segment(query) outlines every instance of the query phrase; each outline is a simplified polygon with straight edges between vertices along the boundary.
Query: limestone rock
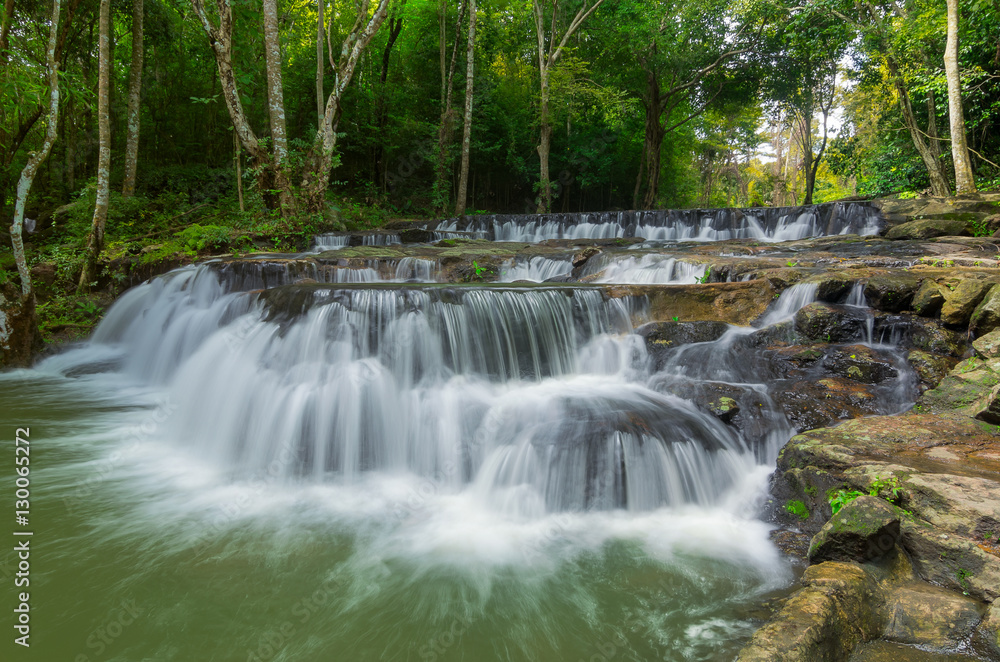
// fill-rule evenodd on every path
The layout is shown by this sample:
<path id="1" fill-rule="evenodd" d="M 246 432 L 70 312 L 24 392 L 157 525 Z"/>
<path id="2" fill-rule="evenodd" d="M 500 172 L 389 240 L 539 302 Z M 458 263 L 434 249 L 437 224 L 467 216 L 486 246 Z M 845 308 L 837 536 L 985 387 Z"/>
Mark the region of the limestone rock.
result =
<path id="1" fill-rule="evenodd" d="M 1000 329 L 996 329 L 976 339 L 972 344 L 977 353 L 983 358 L 988 359 L 1000 357 Z"/>
<path id="2" fill-rule="evenodd" d="M 896 377 L 898 373 L 890 360 L 878 352 L 864 345 L 852 345 L 831 351 L 823 361 L 823 366 L 835 374 L 859 382 L 867 384 L 877 384 Z"/>
<path id="3" fill-rule="evenodd" d="M 892 273 L 894 274 L 877 275 L 870 278 L 865 285 L 864 294 L 870 306 L 877 309 L 892 312 L 899 312 L 909 307 L 920 285 L 918 279 L 906 273 Z"/>
<path id="4" fill-rule="evenodd" d="M 738 402 L 731 398 L 724 396 L 715 401 L 711 402 L 708 406 L 712 413 L 725 423 L 730 423 L 735 416 L 740 412 L 741 408 Z"/>
<path id="5" fill-rule="evenodd" d="M 886 237 L 892 240 L 915 239 L 925 239 L 943 236 L 969 236 L 968 223 L 963 220 L 935 219 L 924 219 L 911 221 L 894 227 L 887 232 Z"/>
<path id="6" fill-rule="evenodd" d="M 945 294 L 946 300 L 941 309 L 941 320 L 949 325 L 966 326 L 973 312 L 993 286 L 994 283 L 969 279 L 961 282 L 953 291 Z"/>
<path id="7" fill-rule="evenodd" d="M 992 425 L 1000 425 L 1000 384 L 990 392 L 979 406 L 974 416 L 975 419 L 983 421 Z"/>
<path id="8" fill-rule="evenodd" d="M 403 230 L 399 232 L 400 241 L 405 244 L 410 243 L 427 243 L 433 241 L 433 233 L 424 228 L 412 227 Z"/>
<path id="9" fill-rule="evenodd" d="M 975 309 L 970 318 L 970 330 L 974 336 L 984 335 L 996 329 L 1000 328 L 1000 285 L 994 285 Z"/>
<path id="10" fill-rule="evenodd" d="M 933 281 L 927 280 L 921 286 L 914 296 L 911 306 L 913 310 L 923 317 L 934 317 L 939 313 L 945 301 L 945 298 L 940 286 Z"/>
<path id="11" fill-rule="evenodd" d="M 815 302 L 800 309 L 795 315 L 794 322 L 796 332 L 811 340 L 823 342 L 850 342 L 863 339 L 867 325 L 867 319 L 863 312 L 856 308 Z"/>
<path id="12" fill-rule="evenodd" d="M 955 534 L 944 533 L 939 529 L 920 522 L 905 520 L 901 524 L 901 546 L 909 553 L 917 573 L 921 578 L 954 591 L 966 593 L 971 597 L 990 602 L 1000 597 L 1000 557 L 986 550 L 982 544 Z"/>
<path id="13" fill-rule="evenodd" d="M 729 327 L 725 322 L 711 321 L 676 322 L 668 321 L 666 322 L 654 322 L 643 325 L 637 329 L 636 333 L 645 338 L 648 347 L 652 350 L 670 348 L 686 344 L 712 341 L 716 340 L 724 334 Z"/>
<path id="14" fill-rule="evenodd" d="M 933 388 L 944 379 L 957 361 L 957 359 L 951 359 L 920 350 L 911 350 L 907 356 L 907 361 L 917 374 L 921 384 L 922 390 Z"/>
<path id="15" fill-rule="evenodd" d="M 759 629 L 737 657 L 740 662 L 806 662 L 847 660 L 858 643 L 878 637 L 884 629 L 884 616 L 881 608 L 882 596 L 877 584 L 862 567 L 852 563 L 828 562 L 807 568 L 802 580 L 804 588 L 791 596 L 774 619 Z"/>
<path id="16" fill-rule="evenodd" d="M 864 495 L 846 505 L 830 519 L 816 535 L 810 545 L 809 558 L 812 563 L 820 563 L 824 561 L 850 561 L 865 562 L 882 557 L 893 548 L 900 535 L 900 515 L 894 507 L 880 498 Z"/>
<path id="17" fill-rule="evenodd" d="M 937 650 L 955 649 L 973 633 L 982 616 L 983 606 L 978 601 L 960 594 L 927 584 L 915 582 L 897 587 L 888 597 L 888 623 L 884 636 L 889 640 Z"/>

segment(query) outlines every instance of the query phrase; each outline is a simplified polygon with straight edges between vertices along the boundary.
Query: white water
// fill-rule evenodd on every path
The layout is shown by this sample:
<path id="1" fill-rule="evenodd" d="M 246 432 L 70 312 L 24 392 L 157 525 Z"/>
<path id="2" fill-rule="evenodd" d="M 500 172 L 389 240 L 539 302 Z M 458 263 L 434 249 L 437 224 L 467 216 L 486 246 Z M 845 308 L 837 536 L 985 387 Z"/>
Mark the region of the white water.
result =
<path id="1" fill-rule="evenodd" d="M 571 275 L 573 269 L 572 262 L 568 259 L 559 260 L 542 257 L 534 257 L 528 260 L 509 260 L 501 266 L 498 282 L 507 282 L 524 281 L 543 282 L 552 278 Z"/>
<path id="2" fill-rule="evenodd" d="M 706 266 L 693 264 L 675 258 L 652 254 L 639 257 L 615 255 L 607 257 L 597 257 L 588 262 L 584 269 L 584 277 L 591 282 L 602 283 L 641 284 L 691 284 L 699 282 L 705 277 Z M 591 279 L 586 276 L 597 276 Z"/>

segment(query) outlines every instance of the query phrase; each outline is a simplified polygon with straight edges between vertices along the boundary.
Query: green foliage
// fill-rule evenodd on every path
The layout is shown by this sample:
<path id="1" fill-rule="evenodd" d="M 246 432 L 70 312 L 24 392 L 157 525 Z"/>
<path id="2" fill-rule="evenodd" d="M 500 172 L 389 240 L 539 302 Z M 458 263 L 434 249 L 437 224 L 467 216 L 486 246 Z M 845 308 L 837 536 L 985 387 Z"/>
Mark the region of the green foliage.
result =
<path id="1" fill-rule="evenodd" d="M 864 493 L 856 490 L 850 490 L 838 489 L 833 494 L 828 496 L 828 501 L 833 514 L 836 514 L 841 508 L 859 497 L 864 495 Z"/>
<path id="2" fill-rule="evenodd" d="M 987 237 L 992 235 L 993 231 L 983 219 L 974 219 L 969 222 L 974 237 Z"/>
<path id="3" fill-rule="evenodd" d="M 208 225 L 203 227 L 198 224 L 194 224 L 173 235 L 180 240 L 183 250 L 192 255 L 207 249 L 224 249 L 229 245 L 231 238 L 231 229 L 212 225 Z"/>
<path id="4" fill-rule="evenodd" d="M 797 500 L 790 500 L 784 505 L 785 510 L 790 514 L 798 517 L 803 520 L 808 519 L 810 513 L 808 508 L 804 502 Z"/>
<path id="5" fill-rule="evenodd" d="M 705 284 L 709 282 L 711 275 L 711 267 L 707 267 L 703 275 L 697 278 L 697 282 L 701 284 Z"/>
<path id="6" fill-rule="evenodd" d="M 891 475 L 885 478 L 877 478 L 870 484 L 867 494 L 885 499 L 891 503 L 898 504 L 902 493 L 902 489 L 896 476 Z M 828 501 L 835 515 L 841 508 L 866 493 L 856 490 L 839 489 L 828 494 Z"/>

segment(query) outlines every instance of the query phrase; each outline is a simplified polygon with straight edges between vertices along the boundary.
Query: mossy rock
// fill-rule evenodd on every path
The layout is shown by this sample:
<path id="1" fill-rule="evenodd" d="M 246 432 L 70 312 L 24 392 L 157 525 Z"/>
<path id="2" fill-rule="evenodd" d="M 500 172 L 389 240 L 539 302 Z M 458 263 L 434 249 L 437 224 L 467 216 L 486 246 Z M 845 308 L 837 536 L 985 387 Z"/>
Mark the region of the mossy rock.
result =
<path id="1" fill-rule="evenodd" d="M 814 537 L 809 550 L 809 558 L 812 563 L 820 563 L 824 561 L 854 561 L 862 563 L 878 559 L 893 549 L 900 536 L 900 515 L 898 509 L 882 499 L 870 496 L 861 496 L 841 508 Z"/>
<path id="2" fill-rule="evenodd" d="M 941 320 L 947 324 L 957 326 L 966 326 L 976 308 L 983 300 L 994 285 L 994 283 L 986 281 L 968 279 L 960 282 L 956 288 L 949 293 L 945 293 L 946 300 L 941 309 Z"/>
<path id="3" fill-rule="evenodd" d="M 865 296 L 870 306 L 877 309 L 892 312 L 899 312 L 909 307 L 920 285 L 919 280 L 912 275 L 899 273 L 872 276 L 867 282 L 864 291 Z"/>
<path id="4" fill-rule="evenodd" d="M 967 220 L 955 218 L 942 218 L 938 217 L 911 221 L 894 227 L 887 232 L 886 237 L 891 240 L 901 240 L 926 239 L 943 236 L 971 236 Z"/>
<path id="5" fill-rule="evenodd" d="M 973 341 L 973 347 L 981 358 L 988 359 L 1000 357 L 1000 329 L 995 329 Z"/>
<path id="6" fill-rule="evenodd" d="M 941 288 L 938 284 L 931 280 L 928 280 L 923 283 L 914 296 L 911 305 L 912 309 L 918 314 L 925 317 L 936 317 L 940 312 L 942 307 L 945 302 L 945 297 Z"/>
<path id="7" fill-rule="evenodd" d="M 1000 329 L 1000 285 L 994 285 L 988 292 L 972 313 L 970 320 L 970 330 L 974 336 L 984 335 L 996 329 Z"/>
<path id="8" fill-rule="evenodd" d="M 867 321 L 866 317 L 863 312 L 855 308 L 814 302 L 800 309 L 796 314 L 794 320 L 794 327 L 796 332 L 808 339 L 823 342 L 850 342 L 860 340 L 864 337 Z"/>

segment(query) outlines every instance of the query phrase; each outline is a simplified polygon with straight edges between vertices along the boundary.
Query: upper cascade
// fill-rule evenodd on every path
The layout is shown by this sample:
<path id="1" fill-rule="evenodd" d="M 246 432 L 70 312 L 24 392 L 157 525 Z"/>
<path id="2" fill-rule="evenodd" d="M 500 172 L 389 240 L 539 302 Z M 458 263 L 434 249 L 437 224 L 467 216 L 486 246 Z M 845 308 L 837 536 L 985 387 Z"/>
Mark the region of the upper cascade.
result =
<path id="1" fill-rule="evenodd" d="M 650 241 L 721 241 L 733 239 L 750 239 L 772 242 L 845 234 L 872 235 L 878 233 L 885 224 L 881 212 L 875 205 L 862 202 L 835 202 L 799 207 L 698 209 L 539 214 L 501 214 L 470 216 L 448 219 L 427 226 L 437 240 L 456 237 L 470 237 L 500 241 L 534 243 L 555 239 L 599 239 L 640 237 Z"/>

